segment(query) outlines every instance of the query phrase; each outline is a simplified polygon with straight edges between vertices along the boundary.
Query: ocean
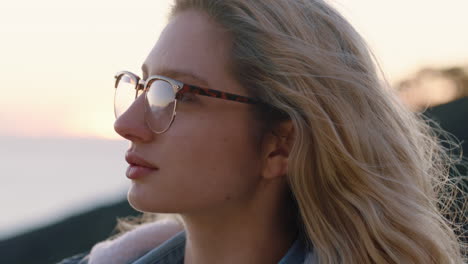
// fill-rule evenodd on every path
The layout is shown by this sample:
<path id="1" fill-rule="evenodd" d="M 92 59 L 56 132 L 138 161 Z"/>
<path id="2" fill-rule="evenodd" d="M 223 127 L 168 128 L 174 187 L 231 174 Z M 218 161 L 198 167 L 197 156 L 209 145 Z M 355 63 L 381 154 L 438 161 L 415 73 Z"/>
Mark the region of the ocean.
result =
<path id="1" fill-rule="evenodd" d="M 6 137 L 0 137 L 0 209 L 2 213 L 0 220 L 0 240 L 55 222 L 74 214 L 121 199 L 125 196 L 130 182 L 125 176 L 126 164 L 124 154 L 128 147 L 128 142 L 121 140 L 85 139 L 71 138 L 34 138 Z"/>

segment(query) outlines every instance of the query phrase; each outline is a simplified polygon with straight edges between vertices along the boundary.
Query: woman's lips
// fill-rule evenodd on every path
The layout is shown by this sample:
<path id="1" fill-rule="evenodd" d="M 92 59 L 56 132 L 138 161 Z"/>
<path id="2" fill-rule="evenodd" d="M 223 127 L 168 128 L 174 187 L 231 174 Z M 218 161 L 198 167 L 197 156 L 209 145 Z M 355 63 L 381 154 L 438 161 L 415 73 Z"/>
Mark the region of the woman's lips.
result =
<path id="1" fill-rule="evenodd" d="M 157 169 L 159 168 L 155 165 L 145 160 L 139 155 L 135 152 L 127 152 L 125 158 L 128 164 L 133 165 L 150 168 L 153 169 Z"/>
<path id="2" fill-rule="evenodd" d="M 127 162 L 130 166 L 127 169 L 126 174 L 127 178 L 132 179 L 137 179 L 145 176 L 154 172 L 159 168 L 140 157 L 137 153 L 133 152 L 127 152 L 125 158 Z"/>
<path id="3" fill-rule="evenodd" d="M 144 177 L 156 171 L 157 171 L 157 169 L 151 168 L 135 165 L 130 165 L 127 169 L 126 174 L 127 178 L 134 180 L 137 179 Z"/>

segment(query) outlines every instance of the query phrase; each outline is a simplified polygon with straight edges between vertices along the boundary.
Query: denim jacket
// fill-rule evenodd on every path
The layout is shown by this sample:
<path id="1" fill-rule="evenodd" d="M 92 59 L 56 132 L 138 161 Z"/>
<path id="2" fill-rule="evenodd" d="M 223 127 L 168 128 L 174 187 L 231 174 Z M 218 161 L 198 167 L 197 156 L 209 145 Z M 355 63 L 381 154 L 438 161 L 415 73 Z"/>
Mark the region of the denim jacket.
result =
<path id="1" fill-rule="evenodd" d="M 184 230 L 165 242 L 131 263 L 132 264 L 183 264 L 184 262 L 186 235 Z M 307 247 L 301 238 L 297 238 L 282 259 L 277 264 L 298 264 L 313 263 L 312 258 L 312 252 L 307 249 Z M 57 264 L 88 264 L 86 254 L 81 254 L 64 260 Z"/>
<path id="2" fill-rule="evenodd" d="M 158 247 L 152 250 L 131 264 L 184 264 L 184 257 L 186 236 L 185 231 L 182 231 Z M 304 263 L 307 253 L 306 247 L 302 240 L 298 238 L 293 244 L 285 255 L 277 264 L 300 264 Z"/>

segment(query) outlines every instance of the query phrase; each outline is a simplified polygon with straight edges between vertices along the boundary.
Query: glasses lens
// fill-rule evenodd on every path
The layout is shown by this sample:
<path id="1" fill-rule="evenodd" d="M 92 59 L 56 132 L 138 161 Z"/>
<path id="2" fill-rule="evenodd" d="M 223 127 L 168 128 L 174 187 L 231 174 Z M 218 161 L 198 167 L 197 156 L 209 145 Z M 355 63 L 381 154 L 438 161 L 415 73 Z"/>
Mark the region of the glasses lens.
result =
<path id="1" fill-rule="evenodd" d="M 114 109 L 115 117 L 117 118 L 125 112 L 132 104 L 135 100 L 136 94 L 136 80 L 127 74 L 122 74 L 118 81 L 117 87 L 115 91 L 114 104 Z"/>
<path id="2" fill-rule="evenodd" d="M 166 130 L 170 125 L 173 119 L 173 115 L 175 106 L 175 94 L 174 90 L 172 86 L 169 82 L 162 80 L 153 80 L 150 84 L 146 95 L 148 111 L 147 116 L 147 120 L 148 124 L 153 131 L 158 132 L 162 132 Z"/>

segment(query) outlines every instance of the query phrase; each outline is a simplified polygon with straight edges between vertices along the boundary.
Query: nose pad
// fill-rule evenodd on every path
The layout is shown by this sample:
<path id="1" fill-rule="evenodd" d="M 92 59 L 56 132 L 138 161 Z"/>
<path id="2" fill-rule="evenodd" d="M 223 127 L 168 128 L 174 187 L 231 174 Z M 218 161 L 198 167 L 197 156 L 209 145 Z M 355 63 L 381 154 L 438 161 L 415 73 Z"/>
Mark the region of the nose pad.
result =
<path id="1" fill-rule="evenodd" d="M 151 139 L 153 134 L 147 125 L 145 121 L 145 98 L 144 93 L 139 93 L 136 99 L 130 106 L 122 115 L 118 117 L 114 123 L 114 129 L 118 134 L 127 139 L 132 141 L 137 140 L 146 141 Z"/>
<path id="2" fill-rule="evenodd" d="M 145 90 L 141 89 L 137 91 L 137 99 L 142 95 L 144 94 L 144 91 Z"/>

